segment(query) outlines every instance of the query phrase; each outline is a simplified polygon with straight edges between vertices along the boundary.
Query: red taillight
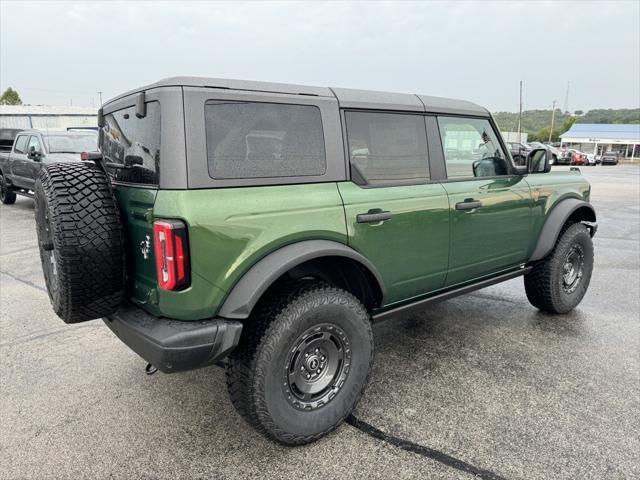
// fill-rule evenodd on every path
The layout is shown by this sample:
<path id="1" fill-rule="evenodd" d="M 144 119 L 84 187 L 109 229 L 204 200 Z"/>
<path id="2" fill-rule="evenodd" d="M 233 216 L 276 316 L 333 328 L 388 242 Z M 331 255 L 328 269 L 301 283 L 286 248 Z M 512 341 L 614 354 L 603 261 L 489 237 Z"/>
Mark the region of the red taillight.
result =
<path id="1" fill-rule="evenodd" d="M 154 223 L 154 240 L 157 277 L 159 287 L 168 290 L 182 290 L 190 285 L 189 263 L 187 231 L 186 225 L 182 221 L 176 220 L 159 220 Z"/>

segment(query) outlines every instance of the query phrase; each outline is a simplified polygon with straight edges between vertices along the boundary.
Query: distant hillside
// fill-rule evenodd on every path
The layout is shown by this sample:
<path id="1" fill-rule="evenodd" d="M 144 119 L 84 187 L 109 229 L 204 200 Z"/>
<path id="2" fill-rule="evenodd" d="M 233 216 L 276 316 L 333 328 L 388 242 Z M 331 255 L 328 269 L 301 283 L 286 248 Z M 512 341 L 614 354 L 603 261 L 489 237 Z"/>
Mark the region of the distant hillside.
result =
<path id="1" fill-rule="evenodd" d="M 591 110 L 582 115 L 565 114 L 558 108 L 556 112 L 553 140 L 557 139 L 558 135 L 568 130 L 573 123 L 640 123 L 640 109 L 599 109 Z M 548 140 L 552 110 L 531 110 L 523 111 L 522 118 L 522 131 L 528 133 L 530 140 Z M 493 114 L 499 128 L 503 131 L 517 131 L 518 123 L 518 113 L 506 112 L 497 112 Z"/>

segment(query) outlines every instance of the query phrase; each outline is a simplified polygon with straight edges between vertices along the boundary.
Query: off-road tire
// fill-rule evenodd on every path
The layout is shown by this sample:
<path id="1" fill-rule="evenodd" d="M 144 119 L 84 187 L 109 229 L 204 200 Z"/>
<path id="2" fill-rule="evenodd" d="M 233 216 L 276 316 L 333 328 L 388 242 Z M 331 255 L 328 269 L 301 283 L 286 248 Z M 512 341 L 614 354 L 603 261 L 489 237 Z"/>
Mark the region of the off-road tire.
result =
<path id="1" fill-rule="evenodd" d="M 373 338 L 370 318 L 364 306 L 350 293 L 327 284 L 313 281 L 303 281 L 282 289 L 256 307 L 257 311 L 245 324 L 239 347 L 230 355 L 226 376 L 230 398 L 237 412 L 251 425 L 267 437 L 287 445 L 300 445 L 315 441 L 334 430 L 355 407 L 367 383 L 373 359 Z M 350 369 L 342 386 L 333 397 L 322 406 L 308 410 L 293 405 L 283 377 L 288 370 L 288 358 L 301 334 L 318 325 L 334 324 L 347 335 L 349 341 Z"/>
<path id="2" fill-rule="evenodd" d="M 106 174 L 94 164 L 82 163 L 51 164 L 42 169 L 35 186 L 35 211 L 40 255 L 47 289 L 54 311 L 67 323 L 75 323 L 98 318 L 114 313 L 122 301 L 125 282 L 124 242 L 122 228 L 115 200 Z"/>
<path id="3" fill-rule="evenodd" d="M 594 260 L 594 253 L 592 239 L 586 226 L 581 223 L 568 223 L 563 229 L 559 235 L 554 248 L 548 256 L 535 264 L 532 271 L 524 277 L 526 295 L 531 304 L 541 310 L 549 313 L 562 314 L 570 312 L 581 302 L 589 286 Z M 568 256 L 574 247 L 582 251 L 583 257 L 582 272 L 576 289 L 569 294 L 564 286 L 564 266 Z"/>
<path id="4" fill-rule="evenodd" d="M 6 180 L 3 173 L 0 171 L 0 200 L 3 204 L 10 205 L 15 203 L 16 199 L 16 194 L 11 187 L 6 184 Z"/>

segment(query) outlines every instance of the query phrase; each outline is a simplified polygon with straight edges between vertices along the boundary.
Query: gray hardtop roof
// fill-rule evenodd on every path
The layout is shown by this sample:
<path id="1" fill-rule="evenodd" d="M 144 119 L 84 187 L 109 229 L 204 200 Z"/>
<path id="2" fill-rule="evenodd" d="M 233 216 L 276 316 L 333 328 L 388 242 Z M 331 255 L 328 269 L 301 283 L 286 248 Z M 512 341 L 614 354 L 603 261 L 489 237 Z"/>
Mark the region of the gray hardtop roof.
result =
<path id="1" fill-rule="evenodd" d="M 106 104 L 129 95 L 155 88 L 174 86 L 215 88 L 245 91 L 252 91 L 337 98 L 341 108 L 374 109 L 442 113 L 488 116 L 489 112 L 485 108 L 468 101 L 447 98 L 422 95 L 341 88 L 318 87 L 290 84 L 240 80 L 183 76 L 167 78 L 146 86 L 132 90 L 109 100 Z"/>

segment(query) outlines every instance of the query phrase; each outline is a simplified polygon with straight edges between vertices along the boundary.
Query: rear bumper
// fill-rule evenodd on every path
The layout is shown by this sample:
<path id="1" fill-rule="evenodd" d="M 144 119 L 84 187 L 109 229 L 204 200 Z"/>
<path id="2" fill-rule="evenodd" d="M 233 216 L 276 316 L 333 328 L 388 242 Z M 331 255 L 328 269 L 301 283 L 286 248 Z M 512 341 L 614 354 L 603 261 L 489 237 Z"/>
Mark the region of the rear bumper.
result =
<path id="1" fill-rule="evenodd" d="M 125 304 L 116 313 L 103 319 L 106 325 L 128 346 L 145 360 L 163 372 L 170 373 L 194 369 L 210 365 L 226 357 L 238 344 L 243 323 L 217 318 L 199 321 L 180 321 L 156 317 L 133 305 Z"/>

